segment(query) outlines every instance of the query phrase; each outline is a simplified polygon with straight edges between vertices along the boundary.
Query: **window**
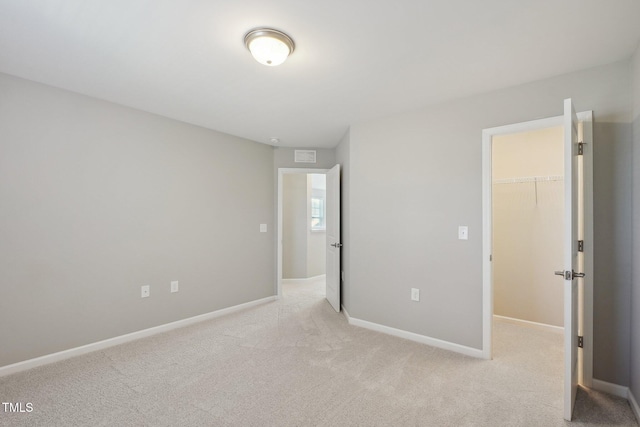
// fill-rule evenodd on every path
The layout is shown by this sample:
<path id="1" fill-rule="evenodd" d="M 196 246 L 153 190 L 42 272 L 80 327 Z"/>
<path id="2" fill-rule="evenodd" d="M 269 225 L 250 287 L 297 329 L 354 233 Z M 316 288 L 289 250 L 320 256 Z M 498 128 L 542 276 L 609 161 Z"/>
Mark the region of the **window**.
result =
<path id="1" fill-rule="evenodd" d="M 325 231 L 326 227 L 326 174 L 309 174 L 307 177 L 308 193 L 308 197 L 307 201 L 308 205 L 310 219 L 311 231 Z"/>
<path id="2" fill-rule="evenodd" d="M 311 230 L 325 230 L 325 200 L 320 198 L 311 198 Z"/>

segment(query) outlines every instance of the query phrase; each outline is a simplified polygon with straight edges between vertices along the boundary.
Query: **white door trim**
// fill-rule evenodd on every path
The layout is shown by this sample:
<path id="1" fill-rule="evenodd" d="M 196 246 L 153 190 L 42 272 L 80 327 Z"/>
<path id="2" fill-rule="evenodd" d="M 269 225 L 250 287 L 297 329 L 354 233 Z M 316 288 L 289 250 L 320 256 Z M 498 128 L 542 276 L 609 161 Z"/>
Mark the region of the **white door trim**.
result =
<path id="1" fill-rule="evenodd" d="M 328 169 L 295 168 L 278 168 L 277 189 L 277 220 L 278 234 L 276 243 L 277 247 L 277 252 L 276 268 L 277 272 L 276 283 L 276 297 L 281 298 L 282 276 L 282 251 L 283 229 L 283 178 L 285 174 L 327 174 Z"/>
<path id="2" fill-rule="evenodd" d="M 493 136 L 527 131 L 563 125 L 563 116 L 553 117 L 486 129 L 482 130 L 482 184 L 483 216 L 483 341 L 482 354 L 484 359 L 492 359 L 493 289 L 491 257 L 492 251 L 492 144 Z M 584 321 L 583 330 L 584 342 L 582 371 L 583 375 L 581 384 L 588 387 L 592 385 L 593 371 L 593 212 L 593 115 L 592 111 L 578 113 L 578 120 L 583 123 L 583 140 L 585 148 L 583 160 L 584 168 L 584 199 L 585 207 L 584 214 L 585 240 Z"/>

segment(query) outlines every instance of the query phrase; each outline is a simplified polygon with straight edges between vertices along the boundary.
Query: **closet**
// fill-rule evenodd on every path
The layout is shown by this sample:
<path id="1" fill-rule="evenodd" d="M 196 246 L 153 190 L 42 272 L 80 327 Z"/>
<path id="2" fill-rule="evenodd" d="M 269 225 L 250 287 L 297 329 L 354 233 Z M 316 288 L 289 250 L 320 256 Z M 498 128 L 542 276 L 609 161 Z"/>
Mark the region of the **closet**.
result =
<path id="1" fill-rule="evenodd" d="M 492 149 L 493 243 L 494 315 L 510 319 L 559 327 L 563 326 L 563 285 L 552 275 L 558 265 L 562 265 L 563 255 L 562 251 L 564 191 L 563 172 L 563 127 L 556 127 L 514 134 L 494 136 Z"/>

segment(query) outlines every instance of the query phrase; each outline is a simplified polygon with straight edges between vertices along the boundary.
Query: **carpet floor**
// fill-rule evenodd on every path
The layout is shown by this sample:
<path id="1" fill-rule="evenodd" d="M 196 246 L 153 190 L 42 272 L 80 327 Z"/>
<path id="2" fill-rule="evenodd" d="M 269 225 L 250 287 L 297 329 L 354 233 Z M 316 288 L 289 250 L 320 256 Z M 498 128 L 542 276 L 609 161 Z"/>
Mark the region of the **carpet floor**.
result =
<path id="1" fill-rule="evenodd" d="M 0 378 L 0 399 L 4 402 L 31 402 L 34 410 L 28 413 L 5 413 L 0 406 L 0 425 L 5 426 L 486 426 L 638 426 L 627 401 L 595 391 L 579 389 L 573 423 L 562 420 L 562 335 L 496 321 L 493 361 L 480 360 L 349 325 L 342 314 L 336 313 L 324 299 L 322 282 L 294 282 L 283 285 L 283 299 L 234 314 L 13 375 Z"/>

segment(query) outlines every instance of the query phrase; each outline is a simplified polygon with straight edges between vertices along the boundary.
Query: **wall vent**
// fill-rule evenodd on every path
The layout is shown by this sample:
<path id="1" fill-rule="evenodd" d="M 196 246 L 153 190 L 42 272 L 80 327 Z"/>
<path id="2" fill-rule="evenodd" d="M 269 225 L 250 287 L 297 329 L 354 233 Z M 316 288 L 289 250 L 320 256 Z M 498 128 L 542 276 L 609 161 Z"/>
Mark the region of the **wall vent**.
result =
<path id="1" fill-rule="evenodd" d="M 297 163 L 316 163 L 316 150 L 295 150 L 294 155 L 294 162 Z"/>

